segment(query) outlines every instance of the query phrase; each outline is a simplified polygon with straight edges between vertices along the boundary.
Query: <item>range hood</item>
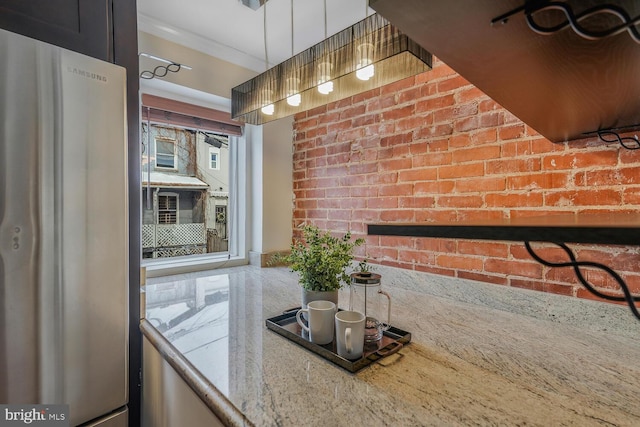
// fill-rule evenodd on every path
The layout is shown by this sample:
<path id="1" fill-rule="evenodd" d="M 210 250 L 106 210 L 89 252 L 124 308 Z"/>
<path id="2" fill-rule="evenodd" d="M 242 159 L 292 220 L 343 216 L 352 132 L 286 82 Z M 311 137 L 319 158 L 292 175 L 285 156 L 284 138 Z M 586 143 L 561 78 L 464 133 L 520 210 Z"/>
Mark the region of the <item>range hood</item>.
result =
<path id="1" fill-rule="evenodd" d="M 621 133 L 640 129 L 640 43 L 634 41 L 631 31 L 622 28 L 618 34 L 594 40 L 586 39 L 569 26 L 547 35 L 534 32 L 527 23 L 523 0 L 370 0 L 370 6 L 399 29 L 513 114 L 551 141 L 560 142 L 592 136 L 599 130 L 612 129 Z M 582 14 L 592 8 L 600 9 L 605 5 L 624 10 L 630 18 L 640 16 L 640 2 L 636 0 L 603 2 L 576 0 L 565 2 L 526 1 L 527 11 L 533 6 L 560 5 L 535 13 L 532 17 L 537 25 L 548 29 L 569 21 L 567 11 L 578 17 L 577 27 L 601 35 L 622 24 L 623 18 L 607 11 L 580 18 Z M 506 14 L 506 21 L 499 19 L 492 26 L 492 21 Z"/>

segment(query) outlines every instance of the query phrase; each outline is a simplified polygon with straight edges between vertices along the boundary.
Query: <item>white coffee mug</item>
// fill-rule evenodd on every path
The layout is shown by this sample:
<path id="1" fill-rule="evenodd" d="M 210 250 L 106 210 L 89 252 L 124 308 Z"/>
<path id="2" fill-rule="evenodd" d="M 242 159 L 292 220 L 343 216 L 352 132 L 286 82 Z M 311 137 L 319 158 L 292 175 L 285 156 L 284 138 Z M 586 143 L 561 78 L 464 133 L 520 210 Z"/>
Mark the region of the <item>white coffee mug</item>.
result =
<path id="1" fill-rule="evenodd" d="M 300 309 L 296 314 L 296 318 L 298 323 L 303 329 L 309 333 L 310 341 L 316 344 L 322 345 L 332 343 L 334 336 L 334 315 L 336 311 L 336 304 L 330 301 L 318 300 L 307 303 L 307 308 Z M 302 313 L 307 313 L 308 321 L 308 327 L 301 318 Z"/>
<path id="2" fill-rule="evenodd" d="M 338 355 L 346 359 L 357 359 L 362 357 L 363 353 L 365 325 L 366 316 L 362 313 L 355 311 L 339 311 L 335 316 L 336 338 L 336 347 Z"/>

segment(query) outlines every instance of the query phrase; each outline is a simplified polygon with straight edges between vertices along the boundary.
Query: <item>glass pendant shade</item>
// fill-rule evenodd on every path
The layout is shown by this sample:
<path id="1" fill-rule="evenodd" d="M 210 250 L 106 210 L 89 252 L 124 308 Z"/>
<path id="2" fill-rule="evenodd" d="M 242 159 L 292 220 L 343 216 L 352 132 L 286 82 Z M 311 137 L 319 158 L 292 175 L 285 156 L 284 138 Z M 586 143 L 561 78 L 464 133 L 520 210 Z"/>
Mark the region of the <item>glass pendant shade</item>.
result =
<path id="1" fill-rule="evenodd" d="M 291 106 L 296 107 L 300 105 L 301 103 L 301 95 L 298 93 L 294 94 L 293 94 L 287 97 L 287 103 Z"/>
<path id="2" fill-rule="evenodd" d="M 331 80 L 331 75 L 332 63 L 325 61 L 318 64 L 318 84 L 317 88 L 319 93 L 327 95 L 333 91 L 333 83 Z"/>
<path id="3" fill-rule="evenodd" d="M 328 81 L 323 83 L 322 83 L 317 86 L 318 90 L 319 93 L 327 95 L 333 91 L 333 83 L 332 81 Z"/>
<path id="4" fill-rule="evenodd" d="M 263 89 L 261 94 L 261 98 L 264 100 L 265 104 L 261 109 L 262 113 L 268 116 L 273 115 L 275 111 L 275 107 L 273 103 L 272 102 L 272 91 L 268 89 Z"/>
<path id="5" fill-rule="evenodd" d="M 356 56 L 357 60 L 356 71 L 356 77 L 361 80 L 366 81 L 375 75 L 375 69 L 373 64 L 374 60 L 374 47 L 373 43 L 367 42 L 359 44 L 356 48 Z"/>
<path id="6" fill-rule="evenodd" d="M 375 75 L 375 69 L 373 64 L 371 64 L 363 67 L 356 70 L 356 77 L 361 80 L 366 81 L 367 81 Z"/>
<path id="7" fill-rule="evenodd" d="M 431 69 L 432 55 L 377 14 L 373 14 L 363 20 L 309 48 L 232 89 L 231 117 L 252 124 L 261 124 L 298 113 L 403 79 Z"/>
<path id="8" fill-rule="evenodd" d="M 287 78 L 287 103 L 291 106 L 296 107 L 301 104 L 301 96 L 299 92 L 299 87 L 300 79 L 295 77 Z"/>
<path id="9" fill-rule="evenodd" d="M 274 104 L 269 104 L 262 107 L 261 110 L 262 113 L 269 116 L 274 114 L 275 110 L 275 108 Z"/>

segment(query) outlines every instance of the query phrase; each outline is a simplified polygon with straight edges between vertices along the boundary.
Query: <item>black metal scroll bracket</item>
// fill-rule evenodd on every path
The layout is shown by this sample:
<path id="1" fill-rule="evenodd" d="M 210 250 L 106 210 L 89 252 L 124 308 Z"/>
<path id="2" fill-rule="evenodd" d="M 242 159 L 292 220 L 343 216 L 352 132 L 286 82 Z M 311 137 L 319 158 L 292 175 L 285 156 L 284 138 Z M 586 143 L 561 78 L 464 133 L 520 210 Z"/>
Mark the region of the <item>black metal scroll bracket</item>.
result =
<path id="1" fill-rule="evenodd" d="M 629 150 L 635 150 L 640 148 L 640 141 L 637 136 L 631 137 L 622 137 L 616 132 L 612 130 L 598 130 L 597 134 L 601 141 L 608 143 L 619 143 L 623 147 Z"/>
<path id="2" fill-rule="evenodd" d="M 140 73 L 140 78 L 145 79 L 152 79 L 156 77 L 160 78 L 166 76 L 169 72 L 176 73 L 180 71 L 182 67 L 182 64 L 175 63 L 171 63 L 165 66 L 161 65 L 154 67 L 153 71 L 145 70 Z"/>
<path id="3" fill-rule="evenodd" d="M 570 259 L 570 262 L 552 262 L 542 259 L 533 249 L 529 241 L 524 241 L 525 245 L 528 252 L 536 261 L 548 267 L 572 267 L 578 279 L 587 290 L 600 298 L 612 301 L 624 301 L 627 303 L 635 317 L 640 320 L 640 313 L 637 308 L 635 302 L 640 301 L 640 296 L 636 296 L 632 295 L 628 287 L 622 278 L 612 269 L 600 263 L 587 261 L 578 261 L 570 248 L 564 243 L 551 242 L 564 250 Z M 597 268 L 604 271 L 612 277 L 618 284 L 623 292 L 624 296 L 615 296 L 602 293 L 597 290 L 587 281 L 580 270 L 580 267 L 590 267 Z"/>
<path id="4" fill-rule="evenodd" d="M 491 22 L 492 27 L 497 23 L 506 24 L 511 16 L 523 11 L 528 25 L 532 31 L 542 35 L 550 35 L 569 27 L 579 36 L 588 40 L 598 40 L 616 35 L 626 31 L 635 42 L 640 44 L 640 34 L 636 28 L 640 21 L 640 16 L 633 18 L 620 6 L 607 4 L 597 5 L 576 15 L 568 3 L 558 1 L 538 0 L 528 0 L 521 6 L 495 18 Z M 619 19 L 621 23 L 605 30 L 595 31 L 584 28 L 579 22 L 600 14 L 613 15 Z M 549 10 L 561 10 L 567 19 L 555 26 L 545 27 L 537 23 L 534 18 L 536 14 Z"/>

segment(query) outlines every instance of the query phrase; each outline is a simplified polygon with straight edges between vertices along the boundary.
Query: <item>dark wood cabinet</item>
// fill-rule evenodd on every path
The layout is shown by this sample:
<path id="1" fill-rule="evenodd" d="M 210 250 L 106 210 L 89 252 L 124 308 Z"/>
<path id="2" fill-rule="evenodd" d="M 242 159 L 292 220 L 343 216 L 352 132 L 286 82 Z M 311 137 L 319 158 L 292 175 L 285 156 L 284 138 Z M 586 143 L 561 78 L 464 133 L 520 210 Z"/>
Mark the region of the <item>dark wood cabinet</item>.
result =
<path id="1" fill-rule="evenodd" d="M 103 60 L 113 62 L 114 55 L 113 48 L 113 31 L 112 0 L 1 0 L 0 5 L 0 28 L 53 44 Z"/>
<path id="2" fill-rule="evenodd" d="M 633 37 L 640 12 L 640 2 L 636 0 L 583 1 L 573 0 L 558 2 L 513 0 L 480 1 L 476 0 L 370 0 L 369 5 L 404 33 L 506 109 L 552 142 L 562 142 L 596 135 L 597 131 L 610 129 L 623 133 L 640 130 L 640 46 Z"/>

